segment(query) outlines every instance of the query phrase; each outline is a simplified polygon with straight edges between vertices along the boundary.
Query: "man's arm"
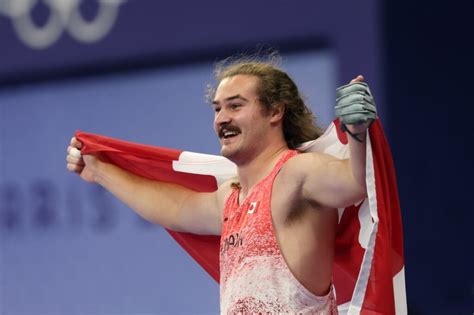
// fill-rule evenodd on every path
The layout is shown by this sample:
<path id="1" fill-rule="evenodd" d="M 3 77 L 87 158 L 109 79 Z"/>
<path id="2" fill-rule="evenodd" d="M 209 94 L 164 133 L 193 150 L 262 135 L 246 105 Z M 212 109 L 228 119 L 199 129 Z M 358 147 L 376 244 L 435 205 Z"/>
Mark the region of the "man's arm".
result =
<path id="1" fill-rule="evenodd" d="M 286 183 L 297 185 L 296 189 L 300 191 L 300 198 L 315 204 L 323 208 L 341 208 L 349 206 L 365 198 L 366 194 L 365 184 L 354 175 L 358 172 L 354 170 L 352 164 L 357 162 L 346 159 L 347 160 L 341 160 L 325 154 L 319 153 L 302 153 L 288 161 L 281 171 L 281 176 Z"/>
<path id="2" fill-rule="evenodd" d="M 361 74 L 354 78 L 349 84 L 338 88 L 336 92 L 336 115 L 340 120 L 341 128 L 347 132 L 349 144 L 351 170 L 356 181 L 366 190 L 365 178 L 366 164 L 366 144 L 367 130 L 370 125 L 376 118 L 376 109 L 373 97 L 367 84 L 363 82 L 364 78 Z"/>
<path id="3" fill-rule="evenodd" d="M 208 234 L 219 235 L 221 231 L 221 207 L 219 206 L 223 199 L 218 197 L 223 194 L 222 189 L 212 193 L 200 193 L 176 184 L 149 180 L 126 171 L 112 164 L 101 161 L 100 157 L 89 155 L 79 156 L 76 150 L 83 146 L 76 138 L 72 138 L 71 144 L 68 148 L 67 165 L 68 170 L 78 173 L 82 179 L 88 182 L 100 184 L 137 213 L 148 221 L 159 224 L 171 230 L 199 234 Z"/>
<path id="4" fill-rule="evenodd" d="M 340 160 L 328 155 L 317 153 L 308 153 L 297 156 L 288 163 L 288 174 L 293 173 L 301 190 L 301 197 L 306 200 L 312 201 L 324 207 L 333 208 L 347 207 L 363 199 L 367 196 L 365 179 L 366 175 L 366 132 L 372 121 L 376 116 L 375 108 L 372 97 L 368 88 L 365 84 L 359 84 L 364 81 L 362 76 L 358 76 L 347 85 L 338 89 L 336 113 L 348 134 L 350 159 Z"/>

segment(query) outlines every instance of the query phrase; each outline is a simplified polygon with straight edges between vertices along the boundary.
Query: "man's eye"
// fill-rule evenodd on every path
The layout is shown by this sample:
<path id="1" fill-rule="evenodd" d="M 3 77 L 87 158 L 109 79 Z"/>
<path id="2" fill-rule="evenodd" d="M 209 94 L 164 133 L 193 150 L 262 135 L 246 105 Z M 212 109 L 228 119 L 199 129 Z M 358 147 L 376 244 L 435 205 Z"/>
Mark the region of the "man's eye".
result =
<path id="1" fill-rule="evenodd" d="M 232 104 L 229 106 L 233 109 L 236 109 L 242 106 L 240 105 L 242 104 L 235 103 L 233 104 Z"/>
<path id="2" fill-rule="evenodd" d="M 214 107 L 214 111 L 215 113 L 219 113 L 221 109 L 220 107 Z"/>

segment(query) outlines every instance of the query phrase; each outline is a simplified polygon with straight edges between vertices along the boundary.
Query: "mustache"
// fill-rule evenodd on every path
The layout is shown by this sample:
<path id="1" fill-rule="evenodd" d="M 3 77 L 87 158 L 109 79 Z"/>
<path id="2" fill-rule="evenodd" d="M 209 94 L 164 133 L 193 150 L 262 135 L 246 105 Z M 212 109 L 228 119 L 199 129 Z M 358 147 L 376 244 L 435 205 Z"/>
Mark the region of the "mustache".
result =
<path id="1" fill-rule="evenodd" d="M 225 124 L 227 125 L 222 125 L 219 129 L 218 135 L 220 139 L 221 138 L 224 137 L 224 133 L 229 131 L 234 132 L 241 133 L 240 128 L 239 128 L 235 126 L 230 124 Z"/>

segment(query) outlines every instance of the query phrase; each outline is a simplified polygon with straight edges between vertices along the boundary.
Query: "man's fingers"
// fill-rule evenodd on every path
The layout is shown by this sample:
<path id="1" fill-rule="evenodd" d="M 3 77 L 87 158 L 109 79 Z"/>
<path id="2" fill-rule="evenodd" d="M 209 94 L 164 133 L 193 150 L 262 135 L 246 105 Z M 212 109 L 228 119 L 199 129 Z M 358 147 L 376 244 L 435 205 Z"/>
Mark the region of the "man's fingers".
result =
<path id="1" fill-rule="evenodd" d="M 350 81 L 352 82 L 349 83 L 353 84 L 352 83 L 362 82 L 366 79 L 361 75 L 358 75 L 357 77 Z"/>
<path id="2" fill-rule="evenodd" d="M 73 156 L 69 154 L 68 154 L 66 158 L 67 162 L 81 166 L 84 166 L 85 164 L 82 158 L 80 158 Z"/>
<path id="3" fill-rule="evenodd" d="M 74 147 L 70 145 L 67 147 L 67 152 L 69 155 L 71 151 Z"/>
<path id="4" fill-rule="evenodd" d="M 81 158 L 82 154 L 81 156 L 81 150 L 80 152 L 77 148 L 73 147 L 72 147 L 69 152 L 69 156 L 70 155 L 77 158 Z"/>
<path id="5" fill-rule="evenodd" d="M 76 137 L 72 137 L 70 142 L 71 146 L 77 148 L 77 149 L 81 149 L 82 148 L 82 144 Z"/>
<path id="6" fill-rule="evenodd" d="M 349 84 L 339 87 L 336 91 L 336 103 L 335 108 L 336 116 L 340 118 L 340 122 L 345 125 L 360 125 L 369 124 L 370 121 L 376 119 L 376 109 L 374 101 L 367 83 L 363 82 L 364 78 L 362 75 L 358 75 Z"/>
<path id="7" fill-rule="evenodd" d="M 80 173 L 83 170 L 84 166 L 79 165 L 72 163 L 67 163 L 67 169 L 72 172 Z"/>
<path id="8" fill-rule="evenodd" d="M 70 172 L 74 172 L 80 174 L 83 170 L 85 166 L 85 163 L 81 155 L 80 149 L 84 146 L 82 144 L 76 137 L 72 137 L 70 143 L 70 144 L 67 148 L 67 153 L 68 153 L 66 157 L 67 164 L 67 168 Z"/>
<path id="9" fill-rule="evenodd" d="M 80 151 L 76 148 L 72 146 L 68 146 L 67 148 L 67 152 L 68 154 L 77 158 L 81 158 L 82 156 L 81 151 Z"/>

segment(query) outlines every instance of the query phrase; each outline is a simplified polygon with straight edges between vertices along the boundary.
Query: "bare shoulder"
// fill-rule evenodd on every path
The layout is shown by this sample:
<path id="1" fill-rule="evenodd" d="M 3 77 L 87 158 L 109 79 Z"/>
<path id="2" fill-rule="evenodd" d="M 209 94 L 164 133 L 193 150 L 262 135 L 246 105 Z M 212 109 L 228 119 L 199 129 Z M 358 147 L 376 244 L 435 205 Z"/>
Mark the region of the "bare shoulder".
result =
<path id="1" fill-rule="evenodd" d="M 276 189 L 280 188 L 284 191 L 288 193 L 294 192 L 298 195 L 297 191 L 301 191 L 305 182 L 307 179 L 308 174 L 313 174 L 318 165 L 323 165 L 327 159 L 324 154 L 314 153 L 300 153 L 290 159 L 284 164 L 276 178 Z"/>
<path id="2" fill-rule="evenodd" d="M 283 167 L 281 171 L 282 178 L 287 176 L 295 180 L 304 180 L 307 175 L 317 173 L 318 169 L 322 169 L 327 167 L 330 163 L 336 161 L 341 161 L 331 156 L 323 153 L 315 152 L 309 152 L 307 153 L 301 153 L 295 156 L 289 160 Z"/>
<path id="3" fill-rule="evenodd" d="M 341 168 L 341 160 L 327 154 L 315 152 L 309 153 L 301 153 L 293 157 L 283 166 L 277 179 L 277 183 L 281 185 L 282 189 L 292 192 L 297 200 L 303 200 L 315 202 L 321 205 L 328 205 L 325 200 L 328 190 L 333 186 L 336 181 L 334 175 L 338 173 L 336 170 Z"/>
<path id="4" fill-rule="evenodd" d="M 296 196 L 308 202 L 315 203 L 324 208 L 336 208 L 345 207 L 363 199 L 365 193 L 355 182 L 350 167 L 350 161 L 347 159 L 339 159 L 326 154 L 312 152 L 310 153 L 302 153 L 289 160 L 281 170 L 281 181 L 285 186 L 292 187 Z"/>

